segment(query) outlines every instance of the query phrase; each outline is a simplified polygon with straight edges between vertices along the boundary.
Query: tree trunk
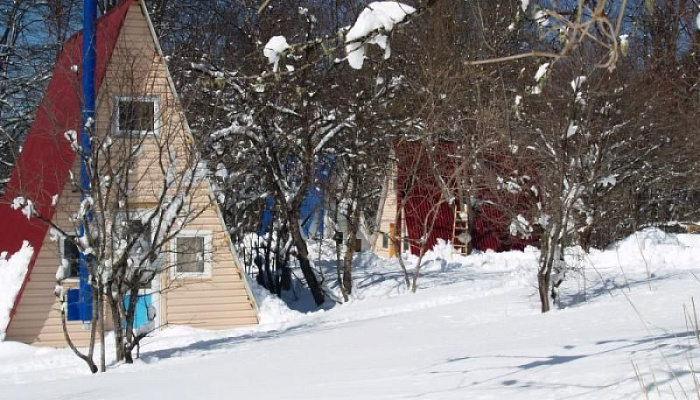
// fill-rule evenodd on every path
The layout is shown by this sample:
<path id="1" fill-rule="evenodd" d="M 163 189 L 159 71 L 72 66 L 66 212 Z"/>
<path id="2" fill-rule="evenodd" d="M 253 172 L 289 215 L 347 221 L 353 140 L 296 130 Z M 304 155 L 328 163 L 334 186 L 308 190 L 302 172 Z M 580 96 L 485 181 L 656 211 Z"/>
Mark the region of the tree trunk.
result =
<path id="1" fill-rule="evenodd" d="M 354 257 L 354 251 L 351 251 L 349 255 L 345 260 L 343 272 L 343 289 L 345 293 L 345 297 L 346 297 L 352 294 L 353 287 L 352 278 L 352 265 Z M 345 298 L 346 302 L 349 299 Z"/>
<path id="2" fill-rule="evenodd" d="M 291 290 L 292 276 L 292 269 L 288 266 L 289 257 L 285 256 L 284 258 L 280 257 L 280 266 L 281 270 L 280 275 L 280 283 L 279 287 L 280 291 L 280 295 L 282 290 L 287 291 Z"/>
<path id="3" fill-rule="evenodd" d="M 129 304 L 125 314 L 125 327 L 126 333 L 123 348 L 124 361 L 128 364 L 133 364 L 133 356 L 132 358 L 133 343 L 135 339 L 134 335 L 133 326 L 135 316 L 136 304 L 138 300 L 138 293 L 140 284 L 132 282 L 132 287 L 129 291 Z"/>
<path id="4" fill-rule="evenodd" d="M 341 290 L 345 301 L 348 301 L 349 297 L 352 293 L 352 264 L 354 259 L 355 249 L 355 244 L 357 237 L 357 233 L 359 225 L 359 214 L 356 207 L 352 206 L 350 210 L 350 215 L 348 215 L 348 236 L 343 268 L 341 285 Z"/>
<path id="5" fill-rule="evenodd" d="M 323 291 L 314 271 L 308 258 L 308 253 L 303 255 L 300 251 L 297 256 L 298 260 L 299 260 L 302 273 L 311 291 L 313 297 L 316 304 L 319 305 L 324 304 L 325 298 Z"/>
<path id="6" fill-rule="evenodd" d="M 557 223 L 554 226 L 544 230 L 541 242 L 541 251 L 540 262 L 538 272 L 538 291 L 540 299 L 542 314 L 550 311 L 549 291 L 551 283 L 551 275 L 557 246 L 559 245 L 559 237 L 562 230 Z"/>
<path id="7" fill-rule="evenodd" d="M 404 282 L 406 286 L 406 290 L 411 288 L 411 280 L 403 258 L 402 259 L 401 243 L 400 239 L 392 238 L 390 239 L 394 242 L 394 247 L 398 249 L 397 254 L 397 259 L 404 278 Z"/>
<path id="8" fill-rule="evenodd" d="M 548 274 L 541 269 L 538 273 L 538 289 L 541 305 L 541 312 L 544 313 L 548 312 L 550 310 L 550 306 L 548 294 L 549 283 Z"/>
<path id="9" fill-rule="evenodd" d="M 308 257 L 308 249 L 305 241 L 301 233 L 301 229 L 298 223 L 294 223 L 299 220 L 299 215 L 296 213 L 292 213 L 289 217 L 290 223 L 289 229 L 295 246 L 297 251 L 296 256 L 299 261 L 303 276 L 311 292 L 315 302 L 318 306 L 325 302 L 325 296 L 322 289 L 315 272 L 312 267 Z"/>
<path id="10" fill-rule="evenodd" d="M 99 301 L 98 302 L 99 295 L 96 282 L 93 278 L 91 281 L 92 309 L 90 325 L 90 336 L 89 345 L 88 356 L 92 361 L 94 358 L 94 354 L 95 344 L 97 333 L 97 326 L 99 319 L 100 313 L 98 309 Z"/>
<path id="11" fill-rule="evenodd" d="M 115 300 L 111 288 L 114 283 L 110 283 L 106 286 L 111 289 L 107 289 L 107 298 L 112 316 L 113 327 L 115 339 L 115 357 L 117 362 L 121 362 L 124 358 L 123 351 L 123 346 L 124 338 L 122 325 L 120 317 L 121 313 L 120 312 L 119 303 L 121 300 L 121 296 L 117 296 Z"/>
<path id="12" fill-rule="evenodd" d="M 420 251 L 420 255 L 416 264 L 411 286 L 411 290 L 414 294 L 417 290 L 417 283 L 421 268 L 422 264 L 422 261 L 425 254 L 425 244 L 422 244 L 421 247 Z"/>
<path id="13" fill-rule="evenodd" d="M 93 374 L 99 371 L 92 358 L 80 352 L 77 348 L 72 341 L 68 332 L 66 321 L 66 316 L 65 312 L 62 306 L 61 317 L 62 328 L 64 335 L 64 337 L 69 347 L 73 352 L 77 356 L 81 359 L 86 362 L 90 370 Z"/>
<path id="14" fill-rule="evenodd" d="M 98 306 L 98 315 L 100 346 L 100 372 L 106 372 L 106 359 L 105 336 L 105 330 L 104 299 L 103 295 L 104 291 L 104 285 L 101 283 L 99 283 L 97 292 L 99 293 L 97 302 Z"/>

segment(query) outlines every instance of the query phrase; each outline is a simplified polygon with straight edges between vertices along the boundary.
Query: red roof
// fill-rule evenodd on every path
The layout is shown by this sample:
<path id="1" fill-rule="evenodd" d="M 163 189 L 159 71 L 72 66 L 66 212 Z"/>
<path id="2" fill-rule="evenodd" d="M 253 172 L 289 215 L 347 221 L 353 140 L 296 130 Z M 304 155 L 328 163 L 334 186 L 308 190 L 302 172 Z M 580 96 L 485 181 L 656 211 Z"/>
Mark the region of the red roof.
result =
<path id="1" fill-rule="evenodd" d="M 19 211 L 11 208 L 13 199 L 20 196 L 30 199 L 42 219 L 52 220 L 55 210 L 52 197 L 60 194 L 69 177 L 69 171 L 75 160 L 75 154 L 65 136 L 65 132 L 71 130 L 80 132 L 81 120 L 80 90 L 82 59 L 82 31 L 73 35 L 64 45 L 57 62 L 49 85 L 36 113 L 35 120 L 30 129 L 0 204 L 0 218 L 3 228 L 0 232 L 0 252 L 11 254 L 19 250 L 25 240 L 35 249 L 22 288 L 16 297 L 11 317 L 15 312 L 27 283 L 49 227 L 47 223 L 37 218 L 29 219 Z M 126 0 L 99 19 L 96 26 L 97 37 L 96 48 L 97 52 L 96 87 L 100 87 L 128 10 L 134 0 Z M 79 70 L 74 73 L 75 65 Z"/>

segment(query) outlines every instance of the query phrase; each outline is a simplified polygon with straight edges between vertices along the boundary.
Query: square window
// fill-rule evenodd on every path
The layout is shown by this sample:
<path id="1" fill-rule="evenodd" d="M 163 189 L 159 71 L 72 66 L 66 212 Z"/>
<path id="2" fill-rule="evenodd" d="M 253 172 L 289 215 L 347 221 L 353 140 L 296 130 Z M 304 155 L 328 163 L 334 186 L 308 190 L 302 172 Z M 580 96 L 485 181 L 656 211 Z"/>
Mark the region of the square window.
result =
<path id="1" fill-rule="evenodd" d="M 206 276 L 211 274 L 211 235 L 208 233 L 182 233 L 175 238 L 174 248 L 175 248 L 173 260 L 174 264 L 174 274 L 182 276 Z"/>
<path id="2" fill-rule="evenodd" d="M 151 134 L 155 132 L 156 126 L 156 122 L 157 102 L 155 98 L 134 98 L 122 97 L 117 99 L 117 110 L 116 121 L 118 134 Z"/>
<path id="3" fill-rule="evenodd" d="M 177 270 L 181 273 L 204 273 L 204 237 L 179 237 L 177 240 Z"/>
<path id="4" fill-rule="evenodd" d="M 79 278 L 79 262 L 80 252 L 75 242 L 76 236 L 72 235 L 71 236 L 62 238 L 60 244 L 61 256 L 61 260 L 63 268 L 63 279 L 75 279 Z"/>

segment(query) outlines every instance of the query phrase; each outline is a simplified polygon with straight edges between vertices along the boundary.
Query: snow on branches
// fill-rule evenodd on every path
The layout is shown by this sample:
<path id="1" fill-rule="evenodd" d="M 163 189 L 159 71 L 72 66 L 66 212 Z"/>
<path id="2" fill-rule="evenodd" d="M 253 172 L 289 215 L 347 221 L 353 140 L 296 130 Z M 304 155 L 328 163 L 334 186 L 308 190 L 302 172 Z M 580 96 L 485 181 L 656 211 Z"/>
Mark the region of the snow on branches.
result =
<path id="1" fill-rule="evenodd" d="M 280 59 L 284 54 L 290 47 L 286 40 L 285 36 L 273 36 L 269 40 L 265 46 L 263 51 L 264 55 L 268 58 L 270 64 L 273 64 L 273 68 L 274 72 L 277 72 L 279 68 L 279 63 Z"/>
<path id="2" fill-rule="evenodd" d="M 352 26 L 339 29 L 338 36 L 345 36 L 344 43 L 348 64 L 355 69 L 362 69 L 367 44 L 375 44 L 384 50 L 384 59 L 390 58 L 391 53 L 388 36 L 397 25 L 408 22 L 406 17 L 419 14 L 418 9 L 396 1 L 377 1 L 371 3 L 364 8 Z M 273 66 L 273 71 L 276 75 L 279 71 L 279 62 L 285 56 L 301 49 L 320 45 L 326 48 L 328 40 L 336 36 L 333 35 L 322 39 L 311 40 L 307 43 L 289 44 L 284 36 L 278 35 L 270 38 L 263 48 L 263 54 Z M 291 66 L 286 66 L 289 72 L 296 70 Z"/>
<path id="3" fill-rule="evenodd" d="M 385 51 L 384 56 L 385 59 L 389 58 L 391 53 L 387 35 L 393 29 L 396 24 L 401 22 L 409 15 L 414 13 L 416 9 L 412 7 L 398 2 L 388 1 L 372 2 L 361 12 L 353 26 L 349 30 L 345 37 L 347 57 L 348 62 L 353 69 L 361 69 L 364 61 L 365 47 L 368 44 L 376 44 Z"/>

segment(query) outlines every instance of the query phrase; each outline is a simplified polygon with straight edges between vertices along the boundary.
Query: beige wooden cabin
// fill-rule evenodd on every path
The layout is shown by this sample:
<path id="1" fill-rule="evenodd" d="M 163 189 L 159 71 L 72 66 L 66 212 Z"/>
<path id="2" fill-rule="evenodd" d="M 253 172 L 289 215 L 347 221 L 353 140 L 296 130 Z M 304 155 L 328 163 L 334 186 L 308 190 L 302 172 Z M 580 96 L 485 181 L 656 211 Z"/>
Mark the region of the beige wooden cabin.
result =
<path id="1" fill-rule="evenodd" d="M 408 245 L 399 238 L 407 236 L 405 232 L 405 223 L 401 224 L 404 231 L 402 235 L 398 235 L 396 226 L 398 209 L 399 209 L 397 201 L 396 173 L 386 176 L 383 185 L 376 217 L 375 225 L 379 229 L 371 236 L 372 246 L 372 251 L 376 254 L 383 257 L 388 258 L 396 257 L 400 252 L 408 250 Z M 393 170 L 396 171 L 396 166 Z"/>
<path id="2" fill-rule="evenodd" d="M 130 201 L 135 208 L 149 208 L 156 204 L 154 197 L 163 186 L 163 175 L 159 165 L 164 155 L 157 152 L 167 141 L 167 149 L 182 156 L 184 147 L 192 145 L 191 135 L 145 6 L 141 0 L 126 0 L 100 19 L 97 26 L 98 43 L 109 31 L 117 36 L 113 48 L 107 52 L 108 59 L 98 94 L 96 121 L 96 133 L 124 129 L 120 124 L 120 109 L 126 106 L 152 110 L 152 127 L 146 122 L 135 127 L 147 135 L 134 170 L 139 179 L 131 190 Z M 155 326 L 181 325 L 209 329 L 226 329 L 258 323 L 257 309 L 208 182 L 205 178 L 199 183 L 188 207 L 202 211 L 169 245 L 170 249 L 164 257 L 175 266 L 159 276 L 152 287 L 152 305 L 156 311 Z M 65 253 L 70 251 L 62 241 L 52 241 L 48 230 L 36 256 L 6 332 L 6 339 L 43 346 L 65 346 L 58 303 L 54 294 L 57 270 Z M 71 229 L 69 218 L 80 202 L 80 195 L 69 183 L 64 185 L 53 216 L 56 224 L 67 230 Z M 82 322 L 68 322 L 72 340 L 79 345 L 84 345 L 90 334 Z M 207 254 L 195 260 L 176 252 L 177 246 L 189 246 Z M 74 287 L 78 281 L 74 278 L 66 278 L 59 283 L 65 287 Z M 73 164 L 73 173 L 78 173 L 79 167 L 77 159 Z M 125 142 L 114 144 L 127 146 L 130 135 L 125 135 Z M 195 266 L 182 267 L 184 261 Z"/>

